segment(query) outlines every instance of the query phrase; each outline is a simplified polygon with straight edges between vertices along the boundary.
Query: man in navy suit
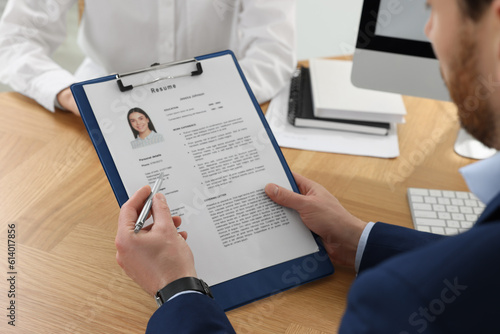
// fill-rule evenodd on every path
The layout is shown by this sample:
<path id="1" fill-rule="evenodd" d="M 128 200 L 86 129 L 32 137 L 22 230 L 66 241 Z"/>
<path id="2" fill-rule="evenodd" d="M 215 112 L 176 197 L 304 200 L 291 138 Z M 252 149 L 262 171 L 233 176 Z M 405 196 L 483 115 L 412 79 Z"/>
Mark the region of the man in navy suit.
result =
<path id="1" fill-rule="evenodd" d="M 366 223 L 349 214 L 333 196 L 320 185 L 299 175 L 294 175 L 302 194 L 297 194 L 273 184 L 268 184 L 265 189 L 269 197 L 277 203 L 298 210 L 305 225 L 321 237 L 333 263 L 354 266 L 360 273 L 350 291 L 347 308 L 339 329 L 339 333 L 495 333 L 500 331 L 500 186 L 500 155 L 495 155 L 480 174 L 484 179 L 476 194 L 488 205 L 474 227 L 466 232 L 454 237 L 445 237 L 382 223 Z M 185 233 L 176 233 L 181 219 L 170 216 L 165 197 L 160 193 L 153 200 L 154 224 L 150 230 L 133 235 L 134 224 L 143 203 L 150 191 L 149 187 L 143 187 L 122 207 L 116 241 L 118 262 L 131 277 L 151 295 L 155 295 L 158 290 L 165 291 L 163 304 L 151 318 L 147 329 L 148 333 L 229 333 L 234 332 L 225 314 L 198 284 L 185 289 L 186 277 L 196 277 L 193 256 L 185 241 Z M 462 126 L 478 139 L 488 146 L 500 149 L 500 13 L 500 0 L 427 0 L 433 12 L 425 30 L 441 63 L 443 75 L 458 110 Z"/>

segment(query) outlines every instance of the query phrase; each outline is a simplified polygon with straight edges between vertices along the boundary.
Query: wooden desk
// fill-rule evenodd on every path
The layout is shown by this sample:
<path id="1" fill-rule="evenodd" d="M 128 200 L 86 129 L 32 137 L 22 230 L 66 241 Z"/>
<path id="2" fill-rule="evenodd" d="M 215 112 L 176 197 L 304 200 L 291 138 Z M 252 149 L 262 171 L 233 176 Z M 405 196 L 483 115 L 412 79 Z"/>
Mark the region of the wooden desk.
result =
<path id="1" fill-rule="evenodd" d="M 156 309 L 155 301 L 125 275 L 116 263 L 114 241 L 119 208 L 81 119 L 66 113 L 50 113 L 29 99 L 16 93 L 1 93 L 0 98 L 0 138 L 3 147 L 0 151 L 0 210 L 2 217 L 0 242 L 2 270 L 0 276 L 0 319 L 0 333 L 140 333 L 144 331 L 149 317 Z M 411 227 L 411 220 L 405 189 L 410 186 L 459 190 L 468 189 L 456 169 L 473 161 L 457 156 L 452 149 L 458 127 L 453 104 L 406 97 L 405 102 L 408 110 L 407 123 L 398 127 L 401 155 L 398 159 L 381 159 L 283 149 L 284 155 L 293 170 L 319 182 L 335 195 L 355 215 L 366 221 L 383 221 Z M 228 316 L 238 333 L 335 333 L 342 317 L 348 290 L 355 275 L 350 269 L 338 267 L 332 276 L 228 312 Z M 6 320 L 8 303 L 7 294 L 7 229 L 13 222 L 16 226 L 16 328 L 12 330 Z"/>

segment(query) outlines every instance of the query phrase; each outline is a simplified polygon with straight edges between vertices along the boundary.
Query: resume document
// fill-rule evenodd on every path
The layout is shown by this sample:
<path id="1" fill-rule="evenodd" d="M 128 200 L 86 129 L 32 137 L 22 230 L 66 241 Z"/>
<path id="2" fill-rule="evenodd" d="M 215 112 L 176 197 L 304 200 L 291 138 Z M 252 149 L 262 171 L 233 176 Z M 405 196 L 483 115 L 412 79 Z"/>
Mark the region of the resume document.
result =
<path id="1" fill-rule="evenodd" d="M 311 233 L 302 223 L 297 213 L 274 203 L 264 193 L 265 184 L 272 182 L 292 189 L 277 149 L 273 144 L 235 64 L 230 55 L 203 60 L 203 74 L 159 81 L 123 92 L 118 89 L 115 80 L 86 85 L 84 89 L 98 122 L 104 140 L 110 152 L 128 196 L 146 184 L 152 184 L 159 173 L 164 172 L 165 178 L 160 191 L 165 194 L 172 214 L 182 217 L 181 229 L 188 232 L 188 243 L 193 251 L 198 275 L 211 286 L 265 268 L 316 252 L 318 248 Z M 192 71 L 193 64 L 184 64 L 128 77 L 124 85 L 149 82 L 158 77 L 181 75 Z M 144 129 L 144 121 L 148 126 L 150 134 L 145 138 L 135 135 Z M 131 120 L 142 116 L 142 125 L 131 124 Z"/>

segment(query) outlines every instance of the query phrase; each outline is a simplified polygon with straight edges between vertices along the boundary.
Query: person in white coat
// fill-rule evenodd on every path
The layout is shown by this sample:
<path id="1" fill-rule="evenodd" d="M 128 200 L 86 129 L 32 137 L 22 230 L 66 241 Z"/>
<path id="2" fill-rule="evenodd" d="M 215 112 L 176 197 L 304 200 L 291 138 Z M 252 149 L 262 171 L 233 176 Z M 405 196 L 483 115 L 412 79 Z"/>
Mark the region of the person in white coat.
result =
<path id="1" fill-rule="evenodd" d="M 114 73 L 121 73 L 146 67 L 154 63 L 163 63 L 182 60 L 205 54 L 229 49 L 234 52 L 257 99 L 261 103 L 273 97 L 288 81 L 296 65 L 295 44 L 295 0 L 168 0 L 146 1 L 120 0 L 85 0 L 85 8 L 79 28 L 78 43 L 86 57 L 74 75 L 63 69 L 49 57 L 66 38 L 66 14 L 78 0 L 9 0 L 0 22 L 0 81 L 9 85 L 15 90 L 34 99 L 51 112 L 57 107 L 79 114 L 69 88 L 73 83 Z"/>

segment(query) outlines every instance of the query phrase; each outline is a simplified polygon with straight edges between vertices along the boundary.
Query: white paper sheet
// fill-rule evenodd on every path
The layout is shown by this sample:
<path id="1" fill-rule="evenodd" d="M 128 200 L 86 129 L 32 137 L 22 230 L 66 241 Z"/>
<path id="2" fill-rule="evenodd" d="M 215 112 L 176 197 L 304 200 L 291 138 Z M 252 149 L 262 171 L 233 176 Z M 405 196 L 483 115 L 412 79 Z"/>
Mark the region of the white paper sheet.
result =
<path id="1" fill-rule="evenodd" d="M 210 286 L 280 263 L 316 252 L 318 248 L 309 230 L 304 226 L 296 212 L 274 204 L 263 192 L 265 184 L 272 182 L 291 188 L 283 168 L 241 79 L 230 55 L 203 60 L 203 75 L 163 81 L 123 93 L 118 91 L 115 80 L 83 86 L 129 197 L 144 184 L 152 183 L 162 170 L 166 176 L 161 191 L 165 194 L 173 215 L 182 215 L 181 229 L 188 232 L 188 242 L 194 254 L 197 272 Z M 132 148 L 133 134 L 127 119 L 127 112 L 134 107 L 139 107 L 147 113 L 157 132 L 163 136 L 163 141 L 140 148 Z M 165 69 L 161 75 L 173 75 L 192 72 L 192 63 Z M 129 78 L 126 81 L 144 82 L 160 73 L 148 73 Z"/>
<path id="2" fill-rule="evenodd" d="M 391 124 L 391 129 L 387 136 L 374 135 L 354 133 L 343 131 L 293 127 L 287 120 L 288 104 L 289 92 L 290 88 L 288 84 L 271 102 L 266 113 L 266 118 L 280 147 L 284 147 L 315 151 L 346 154 L 386 158 L 393 158 L 399 156 L 399 148 L 396 124 Z"/>

